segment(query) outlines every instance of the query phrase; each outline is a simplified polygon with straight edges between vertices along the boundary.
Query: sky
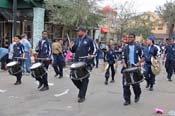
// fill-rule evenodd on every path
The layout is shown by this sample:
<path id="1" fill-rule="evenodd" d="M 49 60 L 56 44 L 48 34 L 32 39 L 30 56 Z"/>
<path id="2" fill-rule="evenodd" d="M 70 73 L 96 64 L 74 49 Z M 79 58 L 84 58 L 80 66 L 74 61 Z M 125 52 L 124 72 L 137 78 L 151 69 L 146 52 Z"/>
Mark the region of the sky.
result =
<path id="1" fill-rule="evenodd" d="M 156 9 L 156 7 L 161 6 L 165 3 L 166 3 L 167 0 L 100 0 L 102 1 L 97 3 L 101 6 L 99 7 L 103 7 L 107 5 L 113 6 L 121 4 L 127 1 L 130 2 L 132 2 L 134 5 L 135 10 L 136 8 L 136 12 L 140 13 L 148 11 L 155 11 Z"/>

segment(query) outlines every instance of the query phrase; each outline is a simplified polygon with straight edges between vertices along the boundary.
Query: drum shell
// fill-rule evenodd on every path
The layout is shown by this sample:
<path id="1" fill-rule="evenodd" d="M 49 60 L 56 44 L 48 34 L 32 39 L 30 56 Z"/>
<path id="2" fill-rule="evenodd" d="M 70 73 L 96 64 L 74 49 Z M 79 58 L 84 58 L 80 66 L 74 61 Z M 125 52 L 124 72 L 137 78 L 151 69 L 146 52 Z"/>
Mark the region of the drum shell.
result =
<path id="1" fill-rule="evenodd" d="M 130 85 L 140 83 L 144 80 L 143 74 L 141 73 L 141 69 L 137 68 L 139 69 L 134 70 L 130 72 L 126 72 L 122 73 L 124 74 L 125 82 L 126 80 L 126 85 Z"/>
<path id="2" fill-rule="evenodd" d="M 76 80 L 80 80 L 86 78 L 87 78 L 91 75 L 90 74 L 86 66 L 87 65 L 82 65 L 82 66 L 71 68 L 69 69 L 71 70 L 70 75 L 71 79 Z"/>
<path id="3" fill-rule="evenodd" d="M 32 77 L 36 78 L 40 78 L 46 74 L 46 70 L 44 66 L 42 66 L 42 65 L 37 67 L 29 70 L 31 70 L 31 73 Z"/>
<path id="4" fill-rule="evenodd" d="M 15 75 L 21 72 L 21 70 L 22 72 L 21 67 L 19 63 L 16 64 L 11 66 L 7 66 L 8 71 L 10 75 Z"/>

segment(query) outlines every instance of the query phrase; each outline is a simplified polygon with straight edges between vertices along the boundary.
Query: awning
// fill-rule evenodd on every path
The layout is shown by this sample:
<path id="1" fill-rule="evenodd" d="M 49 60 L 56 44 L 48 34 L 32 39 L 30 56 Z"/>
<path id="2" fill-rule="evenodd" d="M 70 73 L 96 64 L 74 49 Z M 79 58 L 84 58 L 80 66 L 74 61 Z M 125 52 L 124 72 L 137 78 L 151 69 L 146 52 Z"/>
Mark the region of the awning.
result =
<path id="1" fill-rule="evenodd" d="M 101 33 L 105 33 L 109 32 L 109 29 L 105 28 L 106 27 L 101 27 L 100 31 Z"/>
<path id="2" fill-rule="evenodd" d="M 129 41 L 128 40 L 128 37 L 126 36 L 121 39 L 125 42 Z"/>

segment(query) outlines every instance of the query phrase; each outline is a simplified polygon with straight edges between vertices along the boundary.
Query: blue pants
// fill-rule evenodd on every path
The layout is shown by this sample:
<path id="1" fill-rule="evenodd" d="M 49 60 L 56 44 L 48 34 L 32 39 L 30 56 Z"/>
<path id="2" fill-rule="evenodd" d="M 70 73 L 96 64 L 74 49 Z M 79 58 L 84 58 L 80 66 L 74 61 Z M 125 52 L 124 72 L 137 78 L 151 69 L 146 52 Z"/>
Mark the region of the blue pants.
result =
<path id="1" fill-rule="evenodd" d="M 167 78 L 170 79 L 171 79 L 172 76 L 174 71 L 173 72 L 175 65 L 174 66 L 175 62 L 175 61 L 171 60 L 166 60 L 165 65 L 166 70 L 167 74 Z"/>
<path id="2" fill-rule="evenodd" d="M 26 72 L 29 73 L 30 73 L 30 71 L 31 61 L 29 52 L 25 52 L 25 58 L 27 59 L 25 59 L 23 64 L 21 65 L 23 66 L 22 69 L 24 73 L 26 68 Z"/>
<path id="3" fill-rule="evenodd" d="M 53 55 L 54 59 L 53 66 L 55 73 L 61 75 L 59 76 L 63 76 L 63 73 L 64 61 L 65 63 L 63 55 L 61 54 L 57 55 Z M 59 68 L 59 69 L 58 70 L 58 68 Z"/>
<path id="4" fill-rule="evenodd" d="M 108 80 L 110 76 L 110 69 L 111 67 L 111 71 L 112 75 L 111 74 L 112 80 L 114 80 L 115 72 L 114 68 L 114 64 L 109 64 L 109 66 L 105 74 L 106 81 L 108 81 Z"/>
<path id="5" fill-rule="evenodd" d="M 155 76 L 152 71 L 151 69 L 151 65 L 147 64 L 145 64 L 144 67 L 145 71 L 144 72 L 145 79 L 149 85 L 154 85 L 155 83 Z"/>
<path id="6" fill-rule="evenodd" d="M 73 80 L 72 78 L 72 80 L 74 84 L 79 90 L 79 92 L 78 97 L 81 98 L 85 98 L 86 94 L 89 81 L 89 78 L 85 78 L 81 80 Z"/>

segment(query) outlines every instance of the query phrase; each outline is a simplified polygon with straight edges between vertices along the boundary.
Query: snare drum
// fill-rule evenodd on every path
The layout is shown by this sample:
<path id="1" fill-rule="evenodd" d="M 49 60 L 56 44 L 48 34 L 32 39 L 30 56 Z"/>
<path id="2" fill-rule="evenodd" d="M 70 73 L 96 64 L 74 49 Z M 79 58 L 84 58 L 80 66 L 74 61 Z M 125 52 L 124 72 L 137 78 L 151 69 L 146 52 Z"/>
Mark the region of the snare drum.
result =
<path id="1" fill-rule="evenodd" d="M 123 70 L 124 77 L 126 82 L 126 85 L 136 84 L 142 82 L 144 80 L 143 75 L 141 71 L 141 67 L 129 67 L 131 68 L 127 68 Z"/>
<path id="2" fill-rule="evenodd" d="M 89 70 L 88 72 L 87 66 L 85 62 L 76 62 L 78 63 L 73 63 L 70 67 L 71 73 L 70 71 L 70 75 L 71 79 L 76 80 L 80 80 L 86 78 L 88 78 L 90 75 Z"/>
<path id="3" fill-rule="evenodd" d="M 11 62 L 6 65 L 9 73 L 11 75 L 15 75 L 21 72 L 22 71 L 21 68 L 20 64 L 16 61 L 13 61 Z"/>
<path id="4" fill-rule="evenodd" d="M 44 66 L 43 67 L 42 63 L 38 63 L 40 62 L 34 64 L 30 67 L 31 73 L 31 75 L 35 78 L 39 78 L 45 75 L 46 74 L 46 70 Z"/>

